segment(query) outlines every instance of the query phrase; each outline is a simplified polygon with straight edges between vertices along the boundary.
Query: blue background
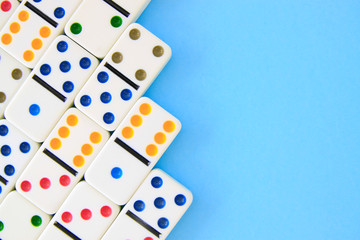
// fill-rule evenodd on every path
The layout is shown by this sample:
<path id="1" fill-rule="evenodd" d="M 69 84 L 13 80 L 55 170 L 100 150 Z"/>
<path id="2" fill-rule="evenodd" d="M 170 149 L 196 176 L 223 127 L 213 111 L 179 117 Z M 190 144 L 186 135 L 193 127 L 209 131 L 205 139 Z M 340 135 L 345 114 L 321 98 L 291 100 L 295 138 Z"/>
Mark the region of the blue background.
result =
<path id="1" fill-rule="evenodd" d="M 138 21 L 172 47 L 173 57 L 146 94 L 182 121 L 183 129 L 157 165 L 188 187 L 194 194 L 193 204 L 168 238 L 176 240 L 199 239 L 360 239 L 360 149 L 359 145 L 360 39 L 360 1 L 304 0 L 300 1 L 282 0 L 275 1 L 259 0 L 191 1 L 153 0 Z"/>

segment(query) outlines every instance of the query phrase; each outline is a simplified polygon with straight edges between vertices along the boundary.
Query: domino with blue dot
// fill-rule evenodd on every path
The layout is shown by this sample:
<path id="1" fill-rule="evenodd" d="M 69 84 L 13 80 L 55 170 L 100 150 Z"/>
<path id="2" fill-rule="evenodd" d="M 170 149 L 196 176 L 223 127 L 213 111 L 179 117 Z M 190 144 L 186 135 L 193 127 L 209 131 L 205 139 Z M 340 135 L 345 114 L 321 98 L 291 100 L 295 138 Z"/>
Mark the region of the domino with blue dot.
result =
<path id="1" fill-rule="evenodd" d="M 139 24 L 134 23 L 128 27 L 85 85 L 81 90 L 75 99 L 75 105 L 82 111 L 104 128 L 109 131 L 114 131 L 138 98 L 140 98 L 168 62 L 171 56 L 171 51 L 170 47 Z"/>
<path id="2" fill-rule="evenodd" d="M 46 214 L 32 204 L 15 191 L 9 193 L 0 206 L 0 239 L 7 240 L 36 240 L 47 225 L 50 220 L 50 216 Z"/>
<path id="3" fill-rule="evenodd" d="M 11 14 L 15 11 L 16 7 L 18 7 L 19 3 L 17 0 L 0 0 L 0 29 L 5 25 L 6 21 L 10 18 Z"/>
<path id="4" fill-rule="evenodd" d="M 55 37 L 62 33 L 66 23 L 72 14 L 82 1 L 80 0 L 63 0 L 59 1 L 33 0 L 24 0 L 16 9 L 0 32 L 0 46 L 28 68 L 33 68 Z"/>
<path id="5" fill-rule="evenodd" d="M 105 232 L 110 226 L 117 216 L 120 210 L 120 207 L 113 203 L 84 181 L 77 184 L 64 203 L 52 219 L 38 240 L 57 239 L 63 239 L 76 240 L 80 239 L 93 240 L 97 240 L 101 238 Z"/>
<path id="6" fill-rule="evenodd" d="M 0 47 L 0 77 L 1 75 L 0 82 L 0 118 L 3 118 L 3 114 L 5 109 L 10 101 L 10 99 L 14 96 L 16 92 L 23 83 L 31 71 L 7 53 L 2 49 Z"/>
<path id="7" fill-rule="evenodd" d="M 137 20 L 137 19 L 149 3 L 151 0 L 84 0 L 80 6 L 75 12 L 65 27 L 65 33 L 70 37 L 81 45 L 90 52 L 99 58 L 104 58 L 104 57 L 119 38 L 129 24 Z"/>
<path id="8" fill-rule="evenodd" d="M 22 172 L 35 154 L 39 147 L 39 144 L 33 141 L 22 133 L 6 120 L 2 119 L 0 122 L 0 204 L 6 196 L 14 187 L 16 181 Z"/>
<path id="9" fill-rule="evenodd" d="M 118 205 L 124 205 L 130 198 L 175 138 L 181 129 L 181 125 L 180 121 L 150 99 L 142 96 L 136 103 L 119 127 L 113 134 L 85 174 L 86 181 Z"/>
<path id="10" fill-rule="evenodd" d="M 87 80 L 96 68 L 99 62 L 96 58 L 89 53 L 80 46 L 64 35 L 61 35 L 55 39 L 44 56 L 35 67 L 20 89 L 9 104 L 5 112 L 6 118 L 30 137 L 36 141 L 41 142 L 46 138 L 64 112 L 71 106 L 76 95 Z"/>
<path id="11" fill-rule="evenodd" d="M 119 215 L 101 240 L 133 239 L 146 240 L 165 239 L 192 203 L 193 197 L 191 192 L 178 182 L 160 169 L 153 169 L 131 199 L 124 207 Z"/>

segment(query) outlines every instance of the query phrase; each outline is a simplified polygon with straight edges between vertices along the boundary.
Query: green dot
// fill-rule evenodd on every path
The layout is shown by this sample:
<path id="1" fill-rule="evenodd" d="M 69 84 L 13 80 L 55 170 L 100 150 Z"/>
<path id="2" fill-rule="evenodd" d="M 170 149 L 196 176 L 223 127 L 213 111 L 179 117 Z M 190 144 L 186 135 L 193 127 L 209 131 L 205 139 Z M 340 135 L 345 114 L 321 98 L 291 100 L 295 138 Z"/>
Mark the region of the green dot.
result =
<path id="1" fill-rule="evenodd" d="M 70 31 L 74 34 L 78 34 L 82 31 L 82 27 L 80 23 L 73 23 L 70 28 Z"/>
<path id="2" fill-rule="evenodd" d="M 122 20 L 120 16 L 115 16 L 113 17 L 112 17 L 111 21 L 111 25 L 116 28 L 121 26 L 122 24 Z"/>
<path id="3" fill-rule="evenodd" d="M 31 222 L 33 226 L 38 227 L 42 224 L 42 220 L 40 216 L 35 215 L 31 218 Z"/>
<path id="4" fill-rule="evenodd" d="M 4 228 L 4 225 L 2 221 L 0 221 L 0 230 L 1 232 Z"/>

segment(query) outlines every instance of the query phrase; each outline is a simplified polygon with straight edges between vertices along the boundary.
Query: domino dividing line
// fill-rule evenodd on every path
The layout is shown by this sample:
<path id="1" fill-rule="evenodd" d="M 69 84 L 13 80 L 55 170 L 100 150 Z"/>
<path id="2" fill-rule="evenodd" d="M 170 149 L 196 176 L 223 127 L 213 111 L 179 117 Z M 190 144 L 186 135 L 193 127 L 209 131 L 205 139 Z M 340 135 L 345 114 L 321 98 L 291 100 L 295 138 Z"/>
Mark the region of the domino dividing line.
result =
<path id="1" fill-rule="evenodd" d="M 161 234 L 160 232 L 159 232 L 144 221 L 129 210 L 126 213 L 127 217 L 128 216 L 136 222 L 142 226 L 150 232 L 159 238 L 160 238 Z"/>
<path id="2" fill-rule="evenodd" d="M 67 98 L 55 89 L 52 87 L 38 76 L 36 74 L 34 75 L 33 75 L 32 79 L 34 80 L 54 95 L 63 102 L 65 102 Z"/>
<path id="3" fill-rule="evenodd" d="M 58 222 L 56 220 L 54 223 L 54 226 L 58 228 L 61 231 L 74 240 L 82 240 L 74 234 L 69 230 Z"/>
<path id="4" fill-rule="evenodd" d="M 124 75 L 119 71 L 113 67 L 108 63 L 106 62 L 104 66 L 107 68 L 113 73 L 120 78 L 129 85 L 136 90 L 140 89 L 139 88 L 139 86 Z"/>
<path id="5" fill-rule="evenodd" d="M 149 166 L 151 162 L 141 155 L 128 145 L 118 138 L 117 137 L 114 141 L 132 155 L 140 161 L 147 166 Z"/>
<path id="6" fill-rule="evenodd" d="M 52 19 L 44 13 L 29 2 L 26 2 L 25 5 L 27 7 L 36 14 L 51 25 L 55 28 L 58 26 L 58 23 Z"/>
<path id="7" fill-rule="evenodd" d="M 69 172 L 74 176 L 75 176 L 79 173 L 77 171 L 63 161 L 54 154 L 47 149 L 45 148 L 43 151 L 44 154 L 46 155 L 62 167 Z"/>
<path id="8" fill-rule="evenodd" d="M 0 182 L 1 182 L 5 185 L 7 185 L 8 181 L 9 180 L 7 180 L 3 177 L 0 175 Z"/>
<path id="9" fill-rule="evenodd" d="M 114 2 L 115 1 L 109 0 L 104 0 L 104 2 L 105 2 L 118 11 L 127 18 L 129 17 L 130 13 L 126 10 Z"/>

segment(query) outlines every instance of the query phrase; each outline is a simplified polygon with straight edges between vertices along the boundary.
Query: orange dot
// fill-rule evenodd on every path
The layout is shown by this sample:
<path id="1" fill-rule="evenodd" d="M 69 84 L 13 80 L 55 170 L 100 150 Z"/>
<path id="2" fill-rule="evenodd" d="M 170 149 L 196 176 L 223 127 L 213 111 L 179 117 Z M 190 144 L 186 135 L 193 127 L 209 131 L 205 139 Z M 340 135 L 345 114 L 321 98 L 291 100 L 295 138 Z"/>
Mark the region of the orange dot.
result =
<path id="1" fill-rule="evenodd" d="M 73 162 L 76 167 L 82 167 L 84 165 L 85 161 L 84 157 L 80 155 L 76 155 L 73 159 Z"/>
<path id="2" fill-rule="evenodd" d="M 122 134 L 124 138 L 129 139 L 134 135 L 134 132 L 132 128 L 130 127 L 124 127 L 122 131 Z"/>
<path id="3" fill-rule="evenodd" d="M 141 104 L 139 110 L 141 114 L 146 115 L 150 114 L 151 112 L 151 108 L 150 104 L 146 103 L 142 103 L 144 104 Z"/>
<path id="4" fill-rule="evenodd" d="M 146 148 L 146 153 L 150 156 L 154 156 L 158 153 L 158 149 L 156 145 L 152 144 L 149 144 Z"/>
<path id="5" fill-rule="evenodd" d="M 164 133 L 160 132 L 159 132 L 155 134 L 154 139 L 157 144 L 161 144 L 165 143 L 166 139 L 166 135 Z"/>
<path id="6" fill-rule="evenodd" d="M 139 127 L 142 123 L 142 119 L 140 115 L 135 115 L 133 116 L 132 116 L 130 120 L 131 124 L 135 127 Z"/>
<path id="7" fill-rule="evenodd" d="M 90 137 L 90 141 L 95 144 L 99 143 L 102 139 L 102 137 L 100 133 L 98 132 L 95 132 L 91 133 Z"/>
<path id="8" fill-rule="evenodd" d="M 66 121 L 69 126 L 76 126 L 78 123 L 78 119 L 76 115 L 70 115 L 68 116 Z"/>
<path id="9" fill-rule="evenodd" d="M 7 45 L 11 43 L 12 41 L 12 36 L 10 34 L 6 33 L 2 35 L 1 40 L 3 44 Z"/>
<path id="10" fill-rule="evenodd" d="M 50 147 L 55 150 L 59 149 L 61 146 L 61 140 L 57 138 L 53 138 L 50 142 Z"/>
<path id="11" fill-rule="evenodd" d="M 67 138 L 69 136 L 70 132 L 69 128 L 68 128 L 64 126 L 60 128 L 59 127 L 58 133 L 61 138 Z"/>
<path id="12" fill-rule="evenodd" d="M 173 121 L 169 120 L 167 121 L 163 124 L 163 128 L 166 132 L 170 133 L 174 131 L 175 129 L 175 123 Z"/>
<path id="13" fill-rule="evenodd" d="M 31 44 L 33 48 L 33 49 L 38 50 L 42 48 L 43 43 L 41 39 L 37 38 L 35 38 L 32 42 Z"/>
<path id="14" fill-rule="evenodd" d="M 27 11 L 23 10 L 24 11 L 19 12 L 18 17 L 20 21 L 24 22 L 28 20 L 29 18 L 29 13 Z"/>
<path id="15" fill-rule="evenodd" d="M 29 62 L 33 60 L 35 55 L 33 51 L 29 50 L 26 50 L 23 54 L 23 58 L 24 60 Z"/>
<path id="16" fill-rule="evenodd" d="M 50 36 L 51 32 L 50 28 L 46 26 L 45 26 L 41 28 L 39 32 L 39 33 L 41 37 L 46 38 Z"/>
<path id="17" fill-rule="evenodd" d="M 92 154 L 93 150 L 93 147 L 89 144 L 84 144 L 81 148 L 81 152 L 85 155 L 87 156 Z"/>
<path id="18" fill-rule="evenodd" d="M 16 22 L 12 22 L 14 23 L 11 23 L 9 28 L 12 33 L 14 33 L 14 34 L 19 32 L 20 30 L 20 24 Z"/>

